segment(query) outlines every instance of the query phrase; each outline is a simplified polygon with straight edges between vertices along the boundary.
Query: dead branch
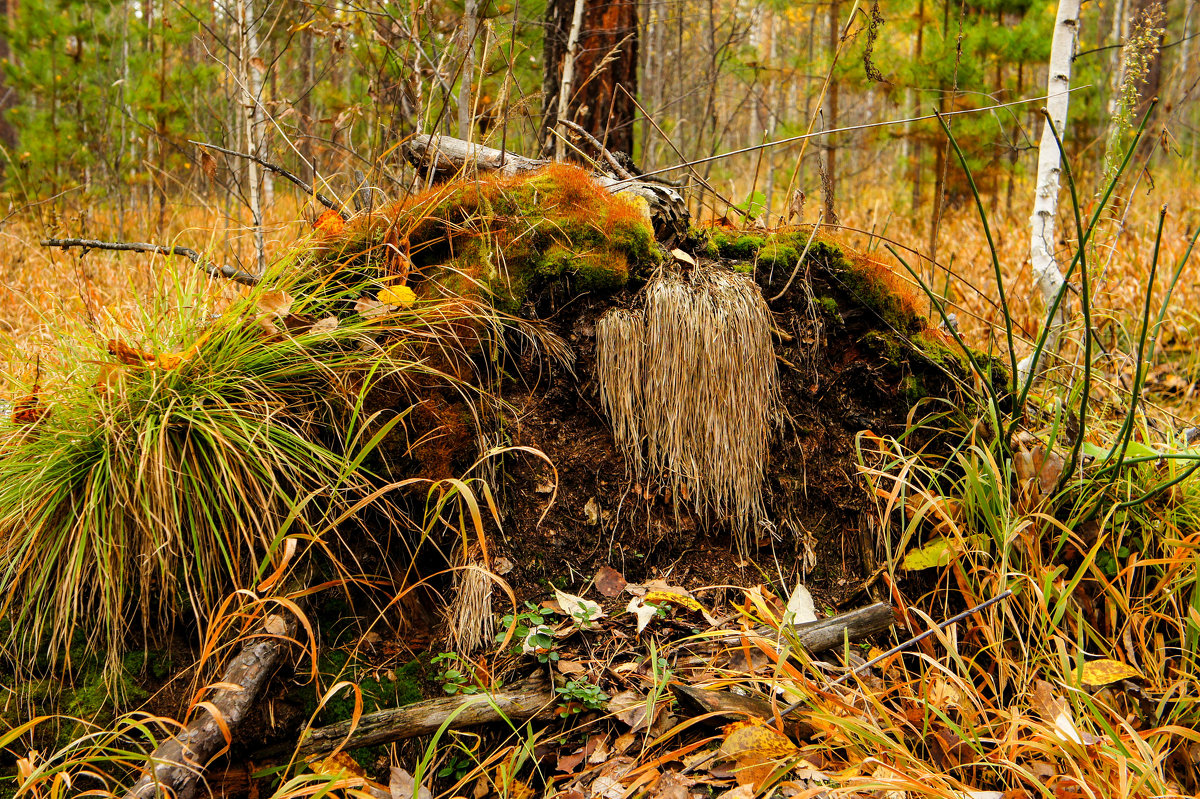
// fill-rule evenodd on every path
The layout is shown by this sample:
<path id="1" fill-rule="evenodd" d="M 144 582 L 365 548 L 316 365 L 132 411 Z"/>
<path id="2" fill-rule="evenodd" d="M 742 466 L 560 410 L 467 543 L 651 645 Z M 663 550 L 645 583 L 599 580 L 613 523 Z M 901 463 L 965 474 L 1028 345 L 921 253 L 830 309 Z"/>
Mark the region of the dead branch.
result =
<path id="1" fill-rule="evenodd" d="M 798 643 L 810 652 L 815 653 L 841 647 L 845 640 L 855 641 L 886 630 L 894 624 L 894 614 L 890 604 L 881 602 L 821 620 L 796 626 L 796 638 Z"/>
<path id="2" fill-rule="evenodd" d="M 291 612 L 268 615 L 262 622 L 261 630 L 246 641 L 238 655 L 227 668 L 220 682 L 223 687 L 215 690 L 184 730 L 161 743 L 148 759 L 143 775 L 125 795 L 124 799 L 146 799 L 157 796 L 169 796 L 173 799 L 195 799 L 207 765 L 230 746 L 234 732 L 256 701 L 297 631 L 298 621 Z"/>
<path id="3" fill-rule="evenodd" d="M 603 157 L 619 178 L 631 180 L 636 180 L 635 176 L 623 167 L 616 158 L 604 145 L 581 126 L 574 122 L 565 119 L 559 120 L 559 124 L 564 126 L 581 136 Z"/>
<path id="4" fill-rule="evenodd" d="M 435 176 L 445 179 L 478 171 L 497 172 L 502 175 L 513 176 L 541 168 L 553 162 L 547 160 L 533 159 L 443 135 L 418 134 L 405 144 L 405 157 L 416 169 L 432 171 Z M 686 202 L 680 194 L 669 187 L 644 181 L 639 178 L 620 178 L 601 173 L 592 175 L 594 180 L 612 194 L 627 193 L 642 197 L 649 206 L 656 234 L 663 242 L 669 243 L 686 236 L 690 217 Z"/>
<path id="5" fill-rule="evenodd" d="M 106 242 L 97 240 L 73 238 L 65 239 L 52 238 L 40 241 L 41 245 L 47 247 L 58 247 L 65 250 L 71 248 L 83 248 L 84 255 L 92 249 L 119 251 L 128 251 L 169 255 L 178 255 L 186 257 L 211 276 L 229 279 L 244 285 L 253 286 L 260 282 L 262 276 L 249 273 L 230 266 L 219 266 L 205 260 L 193 249 L 181 246 L 165 246 L 151 243 L 133 242 Z"/>
<path id="6" fill-rule="evenodd" d="M 486 694 L 464 695 L 425 701 L 402 707 L 384 709 L 361 717 L 356 725 L 346 720 L 310 731 L 296 747 L 273 747 L 256 753 L 252 758 L 255 762 L 271 761 L 294 754 L 298 759 L 327 754 L 336 750 L 371 746 L 434 733 L 445 724 L 452 729 L 506 721 L 513 722 L 553 718 L 555 714 L 553 690 L 540 672 L 518 687 Z"/>
<path id="7" fill-rule="evenodd" d="M 210 149 L 232 156 L 252 161 L 290 181 L 302 190 L 306 194 L 313 197 L 324 206 L 338 213 L 345 221 L 349 217 L 340 204 L 335 202 L 316 190 L 313 186 L 289 171 L 260 157 L 246 153 L 195 140 L 189 140 L 189 142 L 203 148 Z"/>

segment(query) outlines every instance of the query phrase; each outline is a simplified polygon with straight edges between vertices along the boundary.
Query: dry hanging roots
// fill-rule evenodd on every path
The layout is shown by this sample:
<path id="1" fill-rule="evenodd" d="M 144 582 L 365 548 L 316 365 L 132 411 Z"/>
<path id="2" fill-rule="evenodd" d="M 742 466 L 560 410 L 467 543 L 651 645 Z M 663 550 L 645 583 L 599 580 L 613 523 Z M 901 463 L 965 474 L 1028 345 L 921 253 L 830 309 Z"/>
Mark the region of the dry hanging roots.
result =
<path id="1" fill-rule="evenodd" d="M 686 276 L 663 271 L 646 285 L 641 310 L 612 310 L 600 319 L 597 328 L 597 360 L 602 404 L 611 421 L 617 444 L 639 480 L 665 480 L 676 497 L 684 485 L 698 512 L 729 520 L 738 532 L 745 533 L 764 515 L 761 493 L 771 431 L 779 415 L 778 379 L 771 335 L 770 312 L 757 286 L 747 276 L 706 266 Z"/>

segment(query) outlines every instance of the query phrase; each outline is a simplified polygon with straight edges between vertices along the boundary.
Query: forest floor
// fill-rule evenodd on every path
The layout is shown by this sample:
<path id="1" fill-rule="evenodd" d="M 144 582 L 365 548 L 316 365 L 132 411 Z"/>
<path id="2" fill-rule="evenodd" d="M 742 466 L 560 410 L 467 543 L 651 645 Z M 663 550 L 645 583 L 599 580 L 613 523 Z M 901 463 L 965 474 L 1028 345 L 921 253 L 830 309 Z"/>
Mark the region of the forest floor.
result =
<path id="1" fill-rule="evenodd" d="M 1089 375 L 1088 418 L 1055 409 L 1077 407 L 1082 321 L 1071 322 L 1062 360 L 1020 413 L 956 356 L 950 367 L 918 333 L 955 347 L 920 289 L 899 289 L 932 322 L 894 338 L 895 325 L 808 269 L 809 298 L 770 305 L 787 432 L 773 442 L 764 488 L 771 509 L 795 529 L 699 535 L 706 522 L 658 486 L 634 479 L 616 446 L 600 397 L 595 330 L 610 309 L 639 309 L 637 286 L 535 309 L 549 337 L 502 362 L 506 461 L 474 471 L 475 433 L 456 355 L 413 355 L 462 380 L 441 385 L 384 384 L 391 398 L 421 394 L 405 430 L 433 430 L 435 445 L 407 440 L 399 450 L 413 462 L 390 475 L 436 497 L 441 539 L 424 523 L 375 552 L 372 537 L 318 589 L 280 590 L 297 575 L 286 556 L 263 562 L 249 596 L 124 655 L 116 676 L 81 657 L 63 691 L 7 670 L 3 767 L 23 794 L 49 797 L 68 786 L 118 793 L 158 736 L 194 711 L 258 624 L 270 626 L 269 601 L 283 599 L 301 620 L 298 649 L 237 731 L 228 761 L 209 773 L 207 786 L 222 796 L 317 796 L 328 790 L 395 799 L 418 797 L 749 799 L 754 796 L 1003 797 L 1191 796 L 1200 784 L 1200 485 L 1191 475 L 1200 371 L 1200 262 L 1193 259 L 1172 283 L 1198 219 L 1170 214 L 1156 249 L 1157 211 L 1134 204 L 1102 224 L 1090 250 L 1093 340 L 1106 354 Z M 330 301 L 272 311 L 263 293 L 201 279 L 183 260 L 45 249 L 37 241 L 53 234 L 185 244 L 242 267 L 254 263 L 251 232 L 200 205 L 169 207 L 157 233 L 143 215 L 96 207 L 54 217 L 35 207 L 6 220 L 0 278 L 0 367 L 8 382 L 0 401 L 19 415 L 24 397 L 50 396 L 95 364 L 80 352 L 171 318 L 242 308 L 314 334 Z M 939 224 L 939 269 L 905 249 L 927 251 L 928 223 L 892 212 L 886 194 L 867 191 L 826 237 L 860 262 L 892 270 L 894 284 L 912 283 L 888 243 L 950 304 L 963 338 L 982 361 L 1005 352 L 1005 321 L 989 247 L 971 204 L 952 209 Z M 438 698 L 501 697 L 507 690 L 545 700 L 532 709 L 501 706 L 490 724 L 462 728 L 450 718 L 439 728 L 367 742 L 353 737 L 304 753 L 297 731 L 368 719 L 371 713 Z M 1041 311 L 1028 276 L 1026 223 L 1017 217 L 990 219 L 1019 357 L 1030 351 Z M 700 265 L 741 266 L 770 298 L 788 277 L 759 263 L 772 243 L 760 230 L 716 229 L 725 244 L 693 255 Z M 280 197 L 267 224 L 272 261 L 311 245 L 317 211 Z M 815 649 L 809 624 L 883 601 L 895 625 Z M 364 530 L 420 514 L 397 499 L 398 506 L 339 515 Z M 897 654 L 883 654 L 953 615 L 1004 594 L 1005 598 Z M 473 563 L 499 577 L 480 605 L 462 608 Z M 473 652 L 456 645 L 457 626 L 485 617 L 488 643 Z M 457 343 L 463 320 L 421 318 L 422 327 Z M 1171 284 L 1171 303 L 1151 337 L 1142 333 L 1145 311 L 1153 321 Z M 557 362 L 547 341 L 563 341 L 575 360 Z M 1106 452 L 1121 442 L 1121 469 L 1106 469 Z M 1159 260 L 1152 301 L 1144 296 L 1155 250 Z M 1148 337 L 1157 344 L 1142 370 L 1136 354 Z M 1087 466 L 1070 480 L 1073 441 Z M 1141 402 L 1129 413 L 1129 387 L 1141 384 Z"/>

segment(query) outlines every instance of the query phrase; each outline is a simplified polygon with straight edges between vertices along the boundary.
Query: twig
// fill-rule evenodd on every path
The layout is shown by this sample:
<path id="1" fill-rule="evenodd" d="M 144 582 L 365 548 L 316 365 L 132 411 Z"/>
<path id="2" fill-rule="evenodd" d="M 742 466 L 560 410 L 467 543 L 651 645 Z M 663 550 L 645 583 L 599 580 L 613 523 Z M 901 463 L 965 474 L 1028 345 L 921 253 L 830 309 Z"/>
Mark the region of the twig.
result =
<path id="1" fill-rule="evenodd" d="M 837 685 L 856 675 L 865 671 L 877 663 L 916 644 L 943 629 L 987 608 L 994 604 L 1007 598 L 1014 593 L 1010 588 L 1002 593 L 946 620 L 923 633 L 909 639 L 849 671 L 830 683 L 830 687 Z M 790 705 L 782 711 L 781 717 L 785 717 L 807 703 L 808 699 L 801 699 Z"/>
<path id="2" fill-rule="evenodd" d="M 780 292 L 768 301 L 773 302 L 781 298 L 788 291 L 808 253 L 814 238 L 822 223 L 823 219 L 823 211 L 818 217 L 817 223 L 813 227 L 804 249 L 797 261 L 789 278 Z"/>
<path id="3" fill-rule="evenodd" d="M 230 266 L 219 266 L 205 261 L 196 250 L 182 246 L 169 247 L 151 243 L 133 242 L 106 242 L 97 240 L 73 238 L 67 239 L 50 238 L 39 242 L 44 247 L 58 247 L 65 250 L 74 247 L 83 248 L 85 254 L 91 249 L 141 252 L 168 255 L 180 255 L 186 257 L 202 270 L 211 276 L 229 279 L 247 286 L 257 285 L 261 279 L 261 275 L 252 274 Z"/>
<path id="4" fill-rule="evenodd" d="M 630 180 L 636 180 L 635 176 L 622 166 L 608 149 L 585 129 L 573 121 L 560 119 L 559 124 L 565 126 L 581 136 L 594 147 L 613 169 L 619 178 Z"/>
<path id="5" fill-rule="evenodd" d="M 252 161 L 290 181 L 303 190 L 305 194 L 312 196 L 323 205 L 339 214 L 345 221 L 349 217 L 340 204 L 328 198 L 302 179 L 285 169 L 254 155 L 221 147 L 209 143 L 192 140 L 188 142 L 204 148 L 211 149 L 229 155 Z"/>
<path id="6" fill-rule="evenodd" d="M 796 135 L 743 148 L 679 163 L 643 172 L 634 180 L 644 182 L 657 175 L 676 170 L 716 161 L 766 148 L 780 146 L 818 137 L 884 127 L 895 126 L 936 119 L 937 114 L 929 114 L 921 116 L 853 125 L 832 129 Z M 1043 101 L 1052 96 L 1075 93 L 1093 87 L 1090 85 L 1071 88 L 1054 94 L 1016 100 L 978 108 L 972 108 L 942 113 L 943 117 L 954 116 L 992 111 L 1003 108 Z"/>

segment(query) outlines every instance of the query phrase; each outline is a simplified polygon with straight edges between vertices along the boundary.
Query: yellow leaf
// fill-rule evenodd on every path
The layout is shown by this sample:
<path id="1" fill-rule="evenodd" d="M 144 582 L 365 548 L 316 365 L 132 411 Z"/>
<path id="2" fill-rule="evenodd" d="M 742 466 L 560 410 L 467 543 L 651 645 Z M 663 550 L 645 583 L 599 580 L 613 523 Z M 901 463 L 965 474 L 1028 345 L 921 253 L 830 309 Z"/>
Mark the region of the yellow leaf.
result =
<path id="1" fill-rule="evenodd" d="M 735 776 L 739 785 L 751 785 L 757 789 L 782 767 L 789 768 L 798 757 L 798 749 L 787 737 L 757 721 L 734 723 L 725 728 L 727 735 L 720 748 L 721 756 L 736 761 Z"/>
<path id="2" fill-rule="evenodd" d="M 1082 669 L 1081 682 L 1085 685 L 1098 688 L 1129 679 L 1141 679 L 1142 675 L 1138 670 L 1126 664 L 1110 659 L 1099 659 L 1085 663 Z"/>
<path id="3" fill-rule="evenodd" d="M 407 308 L 412 306 L 416 300 L 416 296 L 412 289 L 406 286 L 394 286 L 385 288 L 379 292 L 377 298 L 379 302 L 391 305 L 399 306 Z"/>

